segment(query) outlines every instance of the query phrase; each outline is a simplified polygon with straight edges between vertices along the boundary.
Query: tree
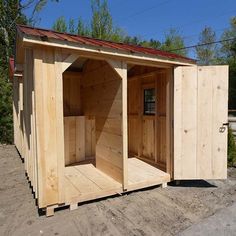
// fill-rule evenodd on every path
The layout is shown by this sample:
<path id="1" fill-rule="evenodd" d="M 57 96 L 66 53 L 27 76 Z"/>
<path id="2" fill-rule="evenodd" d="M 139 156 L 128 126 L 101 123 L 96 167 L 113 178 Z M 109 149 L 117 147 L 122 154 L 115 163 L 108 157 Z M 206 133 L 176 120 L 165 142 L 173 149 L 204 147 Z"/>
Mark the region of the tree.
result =
<path id="1" fill-rule="evenodd" d="M 119 28 L 114 26 L 113 23 L 112 17 L 109 10 L 107 0 L 92 0 L 91 2 L 92 14 L 91 29 L 91 33 L 92 37 L 96 38 L 101 39 L 116 41 L 122 41 L 124 37 L 124 35 L 123 31 Z"/>
<path id="2" fill-rule="evenodd" d="M 9 78 L 8 71 L 8 66 L 9 56 L 13 55 L 15 36 L 15 23 L 26 23 L 26 18 L 19 10 L 18 0 L 9 0 L 7 1 L 1 1 L 0 4 L 0 115 L 0 143 L 11 143 L 13 138 L 12 111 L 12 85 L 10 81 L 9 83 L 8 76 Z"/>
<path id="3" fill-rule="evenodd" d="M 69 33 L 74 34 L 76 34 L 76 30 L 75 23 L 74 19 L 70 19 L 69 22 L 69 24 L 68 29 Z"/>
<path id="4" fill-rule="evenodd" d="M 77 27 L 77 31 L 78 35 L 85 36 L 91 36 L 91 29 L 83 22 L 82 18 L 79 17 Z"/>
<path id="5" fill-rule="evenodd" d="M 172 52 L 185 56 L 187 55 L 187 49 L 181 49 L 185 47 L 185 44 L 184 39 L 180 33 L 176 29 L 172 28 L 165 34 L 165 39 L 160 48 L 161 49 L 165 51 L 168 51 Z"/>
<path id="6" fill-rule="evenodd" d="M 92 19 L 89 27 L 83 20 L 80 16 L 78 19 L 77 27 L 75 27 L 75 21 L 72 19 L 69 20 L 69 24 L 68 27 L 66 21 L 63 16 L 57 19 L 53 25 L 53 29 L 60 32 L 64 32 L 77 33 L 78 35 L 87 36 L 91 36 L 95 38 L 114 41 L 119 42 L 123 41 L 125 35 L 122 29 L 119 28 L 114 26 L 112 21 L 112 17 L 109 10 L 107 0 L 92 0 L 91 3 L 92 15 Z"/>
<path id="7" fill-rule="evenodd" d="M 215 57 L 217 52 L 217 48 L 216 44 L 213 44 L 211 43 L 216 41 L 216 35 L 214 31 L 211 27 L 205 27 L 201 32 L 199 37 L 199 41 L 198 44 L 202 46 L 200 46 L 196 47 L 196 51 L 198 62 L 201 65 L 207 65 L 214 64 L 215 60 Z M 201 45 L 204 44 L 206 45 Z"/>
<path id="8" fill-rule="evenodd" d="M 236 38 L 236 17 L 232 17 L 230 21 L 230 25 L 229 28 L 224 31 L 221 37 L 222 42 L 220 51 L 219 62 L 222 64 L 228 64 L 229 66 L 229 109 L 236 109 L 236 58 L 236 39 L 234 40 L 227 40 L 230 39 Z"/>
<path id="9" fill-rule="evenodd" d="M 92 37 L 102 39 L 110 39 L 113 30 L 113 26 L 112 17 L 109 11 L 108 7 L 107 0 L 104 0 L 102 3 L 101 0 L 92 0 L 91 4 L 92 12 L 92 18 L 91 25 L 92 33 Z"/>
<path id="10" fill-rule="evenodd" d="M 60 32 L 67 32 L 67 24 L 64 16 L 62 16 L 58 18 L 53 25 L 53 30 Z"/>
<path id="11" fill-rule="evenodd" d="M 16 24 L 27 24 L 36 22 L 36 14 L 38 14 L 48 2 L 47 0 L 1 0 L 0 3 L 0 143 L 11 143 L 13 140 L 13 135 L 12 112 L 12 85 L 9 81 L 8 68 L 9 57 L 13 55 L 16 36 Z M 29 8 L 32 9 L 32 14 L 28 19 L 23 12 Z M 59 0 L 53 0 L 57 2 Z"/>
<path id="12" fill-rule="evenodd" d="M 35 25 L 40 19 L 39 20 L 38 15 L 43 9 L 47 4 L 48 2 L 48 0 L 19 0 L 19 11 L 22 12 L 23 12 L 28 9 L 32 9 L 30 14 L 27 19 L 29 25 Z M 52 2 L 59 2 L 59 0 L 49 0 Z"/>
<path id="13" fill-rule="evenodd" d="M 232 50 L 232 41 L 224 41 L 232 38 L 236 38 L 236 17 L 232 17 L 230 20 L 230 27 L 224 31 L 221 37 L 222 42 L 221 51 L 221 57 L 223 57 L 225 59 L 229 59 L 235 56 L 233 51 Z"/>

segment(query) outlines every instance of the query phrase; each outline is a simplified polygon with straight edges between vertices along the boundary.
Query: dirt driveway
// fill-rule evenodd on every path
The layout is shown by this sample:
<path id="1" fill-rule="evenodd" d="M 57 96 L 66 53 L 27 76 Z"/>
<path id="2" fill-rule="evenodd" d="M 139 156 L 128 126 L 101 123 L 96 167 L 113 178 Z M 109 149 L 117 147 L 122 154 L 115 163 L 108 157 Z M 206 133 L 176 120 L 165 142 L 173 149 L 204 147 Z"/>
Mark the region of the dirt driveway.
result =
<path id="1" fill-rule="evenodd" d="M 236 169 L 228 169 L 229 178 L 224 181 L 185 181 L 179 186 L 168 186 L 165 190 L 158 187 L 142 191 L 138 191 L 122 196 L 109 198 L 80 205 L 78 209 L 70 212 L 68 208 L 56 212 L 54 217 L 46 218 L 44 215 L 40 216 L 36 206 L 24 173 L 24 166 L 15 150 L 14 146 L 6 146 L 0 145 L 0 235 L 97 235 L 175 235 L 213 215 L 217 215 L 217 213 L 234 205 L 236 201 Z"/>

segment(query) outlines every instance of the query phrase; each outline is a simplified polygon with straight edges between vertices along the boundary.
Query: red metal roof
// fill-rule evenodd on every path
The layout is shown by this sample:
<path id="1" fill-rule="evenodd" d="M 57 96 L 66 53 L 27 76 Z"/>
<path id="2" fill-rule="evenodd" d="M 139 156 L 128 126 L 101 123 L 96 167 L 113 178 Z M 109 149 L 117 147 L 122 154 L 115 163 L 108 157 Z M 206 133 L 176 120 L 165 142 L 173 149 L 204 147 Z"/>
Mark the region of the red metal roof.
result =
<path id="1" fill-rule="evenodd" d="M 29 26 L 21 25 L 16 26 L 18 27 L 19 31 L 26 35 L 40 37 L 42 41 L 48 39 L 46 38 L 77 43 L 82 44 L 86 44 L 92 46 L 108 48 L 136 53 L 142 53 L 148 55 L 156 56 L 161 57 L 167 59 L 177 60 L 191 63 L 195 63 L 195 60 L 182 56 L 177 54 L 164 51 L 151 48 L 133 45 L 122 43 L 118 43 L 105 40 L 97 39 L 83 36 L 57 32 L 52 30 L 38 28 L 34 28 Z"/>

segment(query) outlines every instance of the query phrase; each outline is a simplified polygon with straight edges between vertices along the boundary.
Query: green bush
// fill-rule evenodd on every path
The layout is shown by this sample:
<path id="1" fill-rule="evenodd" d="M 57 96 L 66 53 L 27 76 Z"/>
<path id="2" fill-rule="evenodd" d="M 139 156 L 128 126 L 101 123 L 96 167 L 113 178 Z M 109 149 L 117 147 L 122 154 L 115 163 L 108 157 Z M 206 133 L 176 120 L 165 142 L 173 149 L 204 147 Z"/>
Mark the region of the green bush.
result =
<path id="1" fill-rule="evenodd" d="M 236 166 L 236 146 L 235 139 L 233 135 L 232 129 L 229 126 L 228 133 L 228 166 Z"/>
<path id="2" fill-rule="evenodd" d="M 13 128 L 12 109 L 12 85 L 11 83 L 7 81 L 6 76 L 4 76 L 1 72 L 0 75 L 0 143 L 2 143 L 9 144 L 13 142 Z"/>

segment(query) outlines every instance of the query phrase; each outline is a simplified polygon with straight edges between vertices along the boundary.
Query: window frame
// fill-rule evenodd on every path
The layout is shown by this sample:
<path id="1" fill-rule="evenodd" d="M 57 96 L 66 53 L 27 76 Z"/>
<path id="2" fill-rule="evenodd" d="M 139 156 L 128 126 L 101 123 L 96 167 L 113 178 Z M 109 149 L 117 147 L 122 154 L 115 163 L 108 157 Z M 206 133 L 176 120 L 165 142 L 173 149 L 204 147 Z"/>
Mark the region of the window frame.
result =
<path id="1" fill-rule="evenodd" d="M 142 91 L 142 114 L 145 116 L 155 116 L 156 114 L 156 91 L 155 86 L 154 84 L 150 84 L 150 85 L 143 86 Z M 148 102 L 145 101 L 145 90 L 153 90 L 154 92 L 154 101 Z M 146 104 L 148 104 L 149 103 L 154 104 L 154 108 L 153 112 L 147 112 L 146 114 L 145 107 L 146 109 Z"/>

